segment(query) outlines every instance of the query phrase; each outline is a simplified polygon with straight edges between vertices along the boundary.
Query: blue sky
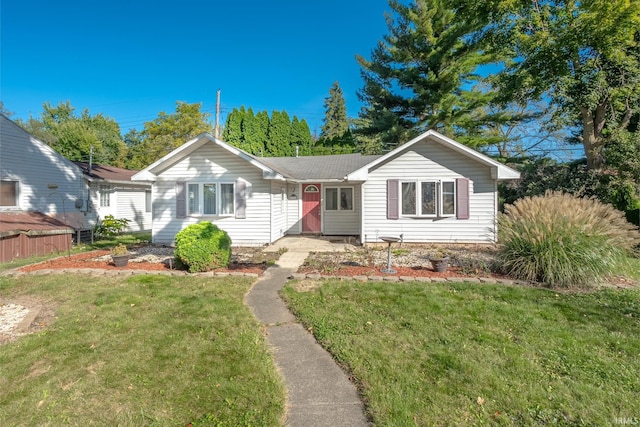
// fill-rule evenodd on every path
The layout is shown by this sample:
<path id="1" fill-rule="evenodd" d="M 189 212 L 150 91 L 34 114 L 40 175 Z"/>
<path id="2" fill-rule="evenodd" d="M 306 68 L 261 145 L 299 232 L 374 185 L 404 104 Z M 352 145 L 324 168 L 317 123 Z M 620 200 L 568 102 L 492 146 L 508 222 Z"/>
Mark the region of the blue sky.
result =
<path id="1" fill-rule="evenodd" d="M 324 112 L 323 101 L 334 81 L 338 81 L 344 92 L 349 115 L 355 117 L 360 107 L 356 93 L 362 86 L 360 68 L 355 59 L 356 54 L 367 57 L 386 33 L 385 13 L 390 11 L 387 0 L 257 1 L 224 1 L 186 0 L 179 2 L 158 1 L 148 2 L 115 0 L 102 2 L 86 1 L 5 0 L 0 2 L 0 99 L 15 118 L 27 119 L 30 115 L 39 116 L 45 101 L 54 105 L 67 100 L 79 111 L 88 108 L 91 114 L 102 113 L 113 118 L 121 125 L 123 133 L 157 117 L 159 112 L 174 113 L 176 101 L 201 102 L 204 110 L 214 115 L 217 89 L 221 90 L 222 121 L 234 107 L 251 107 L 256 111 L 284 110 L 308 121 L 312 131 L 320 128 Z"/>

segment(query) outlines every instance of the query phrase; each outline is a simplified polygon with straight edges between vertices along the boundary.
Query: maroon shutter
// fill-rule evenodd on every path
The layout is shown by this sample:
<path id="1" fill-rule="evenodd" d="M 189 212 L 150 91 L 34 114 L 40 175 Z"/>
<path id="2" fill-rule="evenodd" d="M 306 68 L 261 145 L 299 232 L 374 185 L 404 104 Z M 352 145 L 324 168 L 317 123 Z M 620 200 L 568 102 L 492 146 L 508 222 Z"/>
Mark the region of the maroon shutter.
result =
<path id="1" fill-rule="evenodd" d="M 394 219 L 394 220 L 399 218 L 399 180 L 387 180 L 387 219 Z"/>
<path id="2" fill-rule="evenodd" d="M 456 205 L 457 219 L 465 219 L 465 220 L 470 218 L 469 205 L 469 178 L 458 178 L 456 181 L 457 190 L 456 188 Z"/>
<path id="3" fill-rule="evenodd" d="M 175 186 L 176 198 L 176 218 L 186 218 L 186 183 L 183 181 L 178 181 Z"/>
<path id="4" fill-rule="evenodd" d="M 246 219 L 246 182 L 242 180 L 238 179 L 235 183 L 235 204 L 236 202 L 235 211 L 235 218 L 242 219 Z"/>

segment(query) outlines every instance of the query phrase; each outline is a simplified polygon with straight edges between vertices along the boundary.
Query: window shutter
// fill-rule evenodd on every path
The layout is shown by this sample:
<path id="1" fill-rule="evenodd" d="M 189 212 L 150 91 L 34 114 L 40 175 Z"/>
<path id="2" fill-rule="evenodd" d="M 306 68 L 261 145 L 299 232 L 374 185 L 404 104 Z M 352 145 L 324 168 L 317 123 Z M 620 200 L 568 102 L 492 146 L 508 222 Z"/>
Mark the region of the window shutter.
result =
<path id="1" fill-rule="evenodd" d="M 178 181 L 175 188 L 176 196 L 176 218 L 186 218 L 186 183 L 183 181 Z"/>
<path id="2" fill-rule="evenodd" d="M 246 219 L 246 188 L 247 186 L 245 181 L 238 179 L 235 183 L 235 204 L 236 202 L 235 211 L 235 218 L 242 219 Z"/>
<path id="3" fill-rule="evenodd" d="M 387 219 L 394 219 L 394 220 L 399 218 L 399 180 L 387 180 Z"/>
<path id="4" fill-rule="evenodd" d="M 469 205 L 469 178 L 458 178 L 456 181 L 457 188 L 456 191 L 456 205 L 457 219 L 463 219 L 465 220 L 470 218 Z"/>

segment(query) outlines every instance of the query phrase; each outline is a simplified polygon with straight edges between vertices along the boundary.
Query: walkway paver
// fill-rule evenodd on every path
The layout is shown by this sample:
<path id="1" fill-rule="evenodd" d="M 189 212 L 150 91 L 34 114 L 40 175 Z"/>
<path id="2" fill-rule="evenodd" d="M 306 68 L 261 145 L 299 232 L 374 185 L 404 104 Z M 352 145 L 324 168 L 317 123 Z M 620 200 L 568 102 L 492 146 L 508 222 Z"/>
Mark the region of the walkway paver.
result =
<path id="1" fill-rule="evenodd" d="M 309 254 L 301 248 L 297 248 L 283 254 L 276 265 L 268 269 L 262 279 L 256 282 L 246 297 L 246 302 L 256 317 L 266 328 L 267 340 L 274 350 L 274 359 L 284 378 L 288 393 L 287 415 L 286 424 L 291 427 L 352 426 L 368 426 L 362 402 L 354 385 L 349 380 L 345 372 L 340 369 L 329 353 L 320 346 L 313 337 L 301 324 L 297 322 L 277 293 Z"/>

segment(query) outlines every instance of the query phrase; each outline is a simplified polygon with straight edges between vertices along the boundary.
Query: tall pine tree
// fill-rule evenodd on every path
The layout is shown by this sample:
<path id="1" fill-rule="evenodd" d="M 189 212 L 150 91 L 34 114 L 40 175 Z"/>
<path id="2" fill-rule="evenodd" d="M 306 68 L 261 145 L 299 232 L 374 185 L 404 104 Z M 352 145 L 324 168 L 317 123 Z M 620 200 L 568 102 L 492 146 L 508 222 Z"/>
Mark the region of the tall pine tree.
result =
<path id="1" fill-rule="evenodd" d="M 358 96 L 364 104 L 361 117 L 366 126 L 358 130 L 365 136 L 377 135 L 389 149 L 407 141 L 410 137 L 428 129 L 434 129 L 473 146 L 479 146 L 484 141 L 477 136 L 478 125 L 476 121 L 470 121 L 469 116 L 489 103 L 493 94 L 485 90 L 478 90 L 478 67 L 492 63 L 494 59 L 493 55 L 486 53 L 474 35 L 482 31 L 487 23 L 476 17 L 457 15 L 450 0 L 416 0 L 407 6 L 396 0 L 391 0 L 390 5 L 395 13 L 395 19 L 388 18 L 389 32 L 372 52 L 370 61 L 358 56 L 364 84 Z M 465 125 L 473 122 L 473 129 L 465 129 Z"/>
<path id="2" fill-rule="evenodd" d="M 324 100 L 325 115 L 323 121 L 320 138 L 331 139 L 342 137 L 349 129 L 349 123 L 347 117 L 346 103 L 341 89 L 338 82 L 335 81 L 329 91 L 329 96 Z"/>

